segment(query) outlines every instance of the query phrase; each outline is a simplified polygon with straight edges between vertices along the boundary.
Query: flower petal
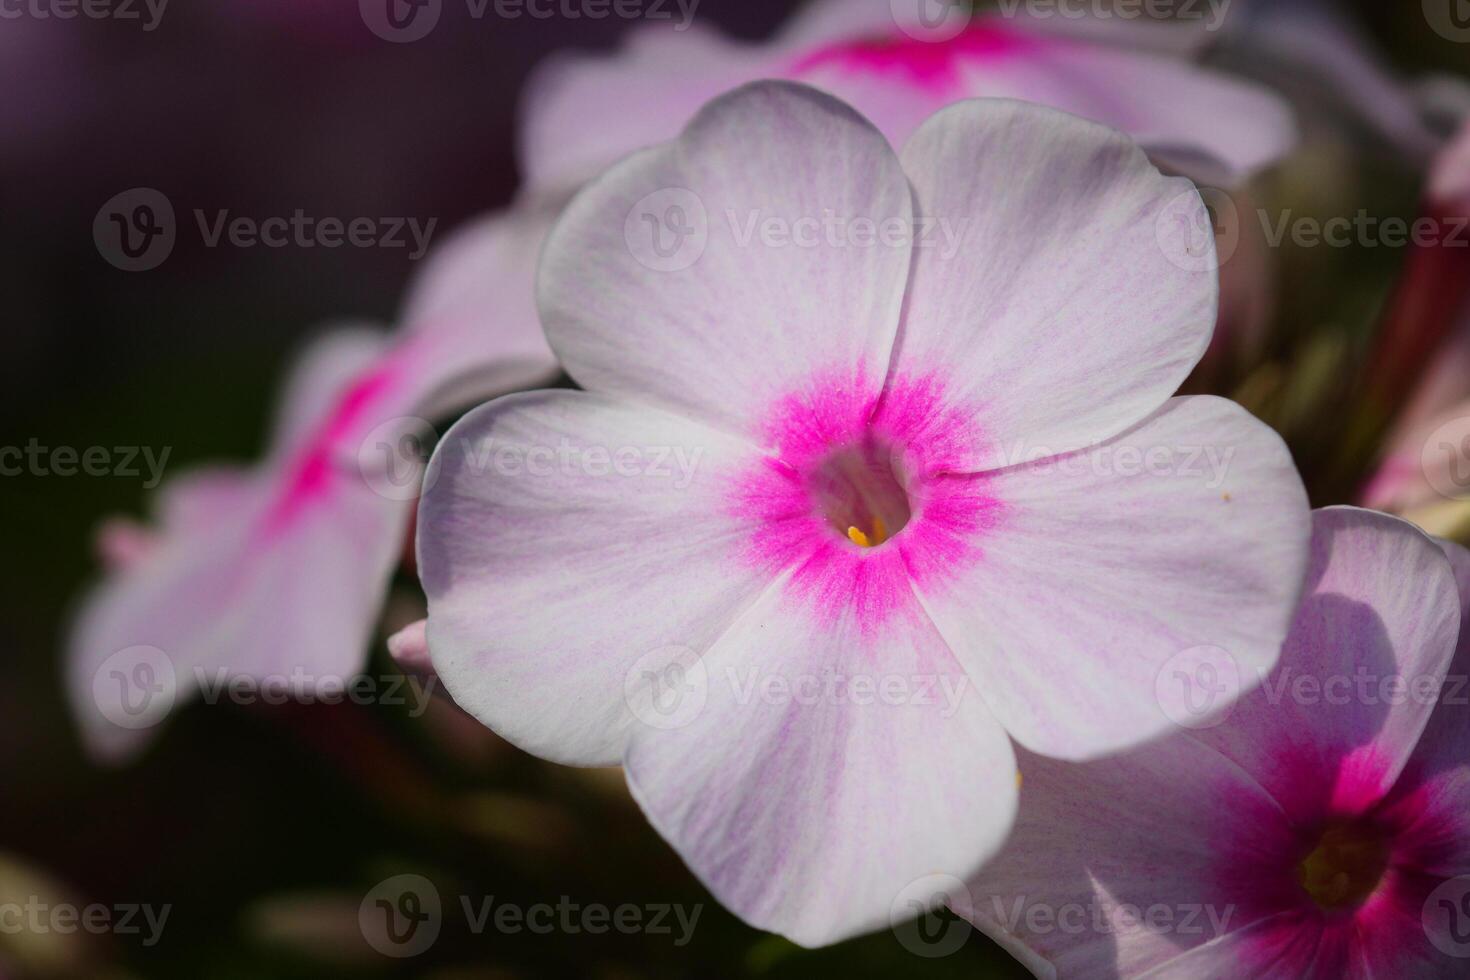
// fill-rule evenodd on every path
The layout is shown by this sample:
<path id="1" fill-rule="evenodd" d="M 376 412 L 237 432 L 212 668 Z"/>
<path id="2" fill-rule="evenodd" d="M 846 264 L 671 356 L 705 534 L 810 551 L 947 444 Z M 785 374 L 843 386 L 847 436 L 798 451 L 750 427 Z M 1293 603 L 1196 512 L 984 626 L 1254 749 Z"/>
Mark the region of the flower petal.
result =
<path id="1" fill-rule="evenodd" d="M 1377 803 L 1396 781 L 1424 731 L 1455 647 L 1459 626 L 1459 598 L 1452 571 L 1439 547 L 1406 521 L 1369 511 L 1343 507 L 1315 513 L 1308 586 L 1275 670 L 1233 708 L 1229 724 L 1198 732 L 1200 738 L 1255 775 L 1291 815 L 1320 816 L 1323 812 L 1360 813 Z"/>
<path id="2" fill-rule="evenodd" d="M 294 517 L 289 529 L 270 530 L 278 501 L 271 493 L 257 493 L 227 520 L 183 533 L 170 527 L 158 547 L 141 562 L 108 579 L 89 596 L 69 642 L 67 665 L 71 702 L 89 750 L 100 758 L 118 762 L 136 753 L 172 708 L 200 692 L 240 676 L 286 684 L 346 681 L 361 668 L 391 571 L 399 556 L 409 512 L 403 503 L 379 496 L 360 480 L 344 476 L 325 497 Z M 147 661 L 149 691 L 130 685 L 139 662 Z"/>
<path id="3" fill-rule="evenodd" d="M 1280 809 L 1247 774 L 1187 735 L 1179 734 L 1123 755 L 1080 765 L 1018 752 L 1023 781 L 1017 824 L 1003 852 L 970 879 L 957 911 L 1007 948 L 1025 950 L 1064 977 L 1139 976 L 1172 960 L 1184 950 L 1211 944 L 1275 913 L 1254 893 L 1279 887 L 1268 875 L 1252 875 L 1252 865 L 1270 868 L 1290 859 L 1291 837 Z M 1244 975 L 1238 966 L 1210 976 Z"/>
<path id="4" fill-rule="evenodd" d="M 522 748 L 557 761 L 589 765 L 619 763 L 632 717 L 624 693 L 629 671 L 662 669 L 674 643 L 703 651 L 762 590 L 762 573 L 739 567 L 734 557 L 750 530 L 727 513 L 723 475 L 755 452 L 740 441 L 679 417 L 590 393 L 553 391 L 509 396 L 471 412 L 446 434 L 433 457 L 419 516 L 419 572 L 429 601 L 428 636 L 432 663 L 461 707 Z"/>
<path id="5" fill-rule="evenodd" d="M 519 148 L 520 165 L 530 193 L 550 198 L 572 191 L 626 154 L 670 140 L 711 99 L 746 82 L 773 73 L 759 69 L 765 59 L 758 49 L 734 43 L 698 22 L 683 31 L 671 31 L 666 25 L 649 23 L 630 29 L 624 46 L 604 56 L 566 51 L 553 54 L 536 67 L 526 84 Z"/>
<path id="6" fill-rule="evenodd" d="M 409 337 L 422 346 L 411 363 L 415 376 L 405 396 L 421 415 L 432 418 L 505 392 L 549 382 L 560 370 L 541 328 L 534 297 L 537 257 L 556 212 L 551 209 L 526 205 L 477 219 L 437 247 L 428 255 L 423 269 L 411 287 L 402 318 Z"/>
<path id="7" fill-rule="evenodd" d="M 1234 404 L 1219 398 L 1174 398 L 1148 421 L 1103 445 L 1061 458 L 980 475 L 999 514 L 972 542 L 980 557 L 968 570 L 921 585 L 920 596 L 940 632 L 966 666 L 1011 736 L 1032 751 L 1078 760 L 1117 750 L 1169 729 L 1186 710 L 1185 693 L 1159 683 L 1162 670 L 1202 648 L 1219 648 L 1243 672 L 1267 670 L 1274 663 L 1300 590 L 1310 529 L 1304 488 L 1279 437 Z"/>
<path id="8" fill-rule="evenodd" d="M 720 901 L 751 923 L 808 946 L 823 945 L 887 925 L 896 911 L 909 915 L 904 895 L 936 872 L 962 877 L 975 869 L 1002 841 L 1015 811 L 1015 762 L 1009 743 L 959 665 L 917 608 L 877 633 L 864 630 L 851 614 L 832 624 L 816 617 L 777 584 L 678 678 L 685 684 L 676 725 L 652 716 L 632 734 L 626 760 L 629 787 L 651 821 Z"/>
<path id="9" fill-rule="evenodd" d="M 880 381 L 887 367 L 909 262 L 909 239 L 858 238 L 858 222 L 909 228 L 911 194 L 896 157 L 878 132 L 846 106 L 805 86 L 770 82 L 749 85 L 706 106 L 677 142 L 634 155 L 592 183 L 572 202 L 545 245 L 538 289 L 546 333 L 570 374 L 587 389 L 632 398 L 747 434 L 757 409 L 824 368 L 856 369 L 870 382 Z"/>
<path id="10" fill-rule="evenodd" d="M 956 397 L 975 405 L 976 423 L 988 437 L 971 466 L 978 469 L 1069 451 L 1104 440 L 1141 421 L 1172 395 L 1204 353 L 1214 325 L 1218 289 L 1216 273 L 1171 262 L 1173 250 L 1182 249 L 1187 238 L 1171 218 L 1200 214 L 1204 206 L 1189 181 L 1161 176 L 1138 148 L 1118 133 L 1055 111 L 1014 102 L 984 100 L 953 105 L 926 122 L 903 150 L 904 167 L 914 185 L 920 222 L 930 222 L 931 240 L 918 246 L 896 359 L 909 372 L 946 364 L 952 378 L 965 380 Z"/>

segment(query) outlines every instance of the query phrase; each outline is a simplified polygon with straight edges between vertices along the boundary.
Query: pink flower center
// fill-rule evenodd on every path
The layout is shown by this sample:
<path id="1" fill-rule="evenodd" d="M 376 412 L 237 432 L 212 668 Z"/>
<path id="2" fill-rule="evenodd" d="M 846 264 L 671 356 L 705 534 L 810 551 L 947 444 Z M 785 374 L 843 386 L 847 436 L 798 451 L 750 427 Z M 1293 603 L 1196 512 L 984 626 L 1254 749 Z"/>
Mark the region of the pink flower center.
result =
<path id="1" fill-rule="evenodd" d="M 942 41 L 925 40 L 901 34 L 891 36 L 867 37 L 835 43 L 817 49 L 802 57 L 791 69 L 792 75 L 798 78 L 828 67 L 851 73 L 900 75 L 911 84 L 937 92 L 947 91 L 958 86 L 964 63 L 1009 57 L 1024 52 L 1037 42 L 1033 38 L 994 24 L 976 24 L 953 38 Z"/>
<path id="2" fill-rule="evenodd" d="M 878 440 L 868 439 L 858 444 L 838 448 L 818 464 L 807 477 L 807 490 L 817 512 L 835 532 L 861 547 L 874 547 L 884 543 L 904 529 L 912 515 L 906 472 L 899 453 Z"/>
<path id="3" fill-rule="evenodd" d="M 1389 834 L 1382 828 L 1367 822 L 1330 824 L 1322 834 L 1316 846 L 1297 867 L 1297 877 L 1303 888 L 1318 906 L 1329 911 L 1353 909 L 1362 905 L 1377 891 L 1389 866 L 1392 850 Z"/>
<path id="4" fill-rule="evenodd" d="M 985 475 L 967 475 L 967 460 L 977 439 L 972 408 L 953 405 L 941 373 L 890 376 L 882 390 L 875 390 L 860 370 L 834 369 L 820 373 L 771 405 L 761 427 L 762 441 L 776 450 L 754 460 L 734 478 L 728 495 L 734 518 L 752 531 L 743 546 L 745 562 L 787 576 L 788 590 L 828 623 L 850 616 L 865 633 L 915 608 L 914 588 L 934 587 L 980 559 L 983 542 L 1003 518 L 1005 507 L 994 497 Z"/>

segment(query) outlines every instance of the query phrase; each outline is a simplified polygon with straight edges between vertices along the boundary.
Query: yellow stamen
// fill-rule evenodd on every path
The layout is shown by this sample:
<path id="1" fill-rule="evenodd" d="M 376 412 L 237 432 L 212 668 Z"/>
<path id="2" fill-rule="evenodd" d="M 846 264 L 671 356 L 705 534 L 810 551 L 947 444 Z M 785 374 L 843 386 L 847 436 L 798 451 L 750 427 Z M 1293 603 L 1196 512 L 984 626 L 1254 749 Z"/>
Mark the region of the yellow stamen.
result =
<path id="1" fill-rule="evenodd" d="M 855 526 L 850 526 L 847 530 L 847 537 L 854 543 L 863 548 L 868 548 L 881 544 L 887 540 L 886 527 L 881 518 L 875 516 L 873 520 L 873 527 L 871 533 L 867 533 Z"/>

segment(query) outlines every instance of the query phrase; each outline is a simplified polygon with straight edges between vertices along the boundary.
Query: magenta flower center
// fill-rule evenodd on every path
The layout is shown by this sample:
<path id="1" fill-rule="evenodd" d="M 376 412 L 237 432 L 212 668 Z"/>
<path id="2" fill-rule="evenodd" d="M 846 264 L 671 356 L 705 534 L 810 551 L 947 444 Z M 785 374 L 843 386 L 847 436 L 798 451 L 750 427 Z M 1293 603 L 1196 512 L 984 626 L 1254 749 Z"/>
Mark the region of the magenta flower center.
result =
<path id="1" fill-rule="evenodd" d="M 898 452 L 880 441 L 869 439 L 837 449 L 820 462 L 807 476 L 807 490 L 815 509 L 830 528 L 859 547 L 874 547 L 882 544 L 900 532 L 908 523 L 912 514 L 906 469 Z"/>
<path id="2" fill-rule="evenodd" d="M 1389 866 L 1391 851 L 1389 836 L 1382 828 L 1362 822 L 1330 825 L 1323 833 L 1316 846 L 1297 867 L 1297 876 L 1303 888 L 1316 904 L 1326 910 L 1354 909 L 1365 903 L 1379 887 Z"/>

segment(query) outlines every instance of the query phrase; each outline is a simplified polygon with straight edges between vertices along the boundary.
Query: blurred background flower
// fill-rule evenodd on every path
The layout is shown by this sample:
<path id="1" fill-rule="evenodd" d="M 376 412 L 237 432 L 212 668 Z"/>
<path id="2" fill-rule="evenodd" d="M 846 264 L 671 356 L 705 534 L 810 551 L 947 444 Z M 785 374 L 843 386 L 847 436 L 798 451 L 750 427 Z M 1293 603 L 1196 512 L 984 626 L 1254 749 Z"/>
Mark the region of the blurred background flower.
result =
<path id="1" fill-rule="evenodd" d="M 136 459 L 169 450 L 166 477 L 205 463 L 262 458 L 280 380 L 320 322 L 391 322 L 421 264 L 382 240 L 386 219 L 436 221 L 435 241 L 518 196 L 518 116 L 533 68 L 555 52 L 618 52 L 655 5 L 558 4 L 485 6 L 441 0 L 434 29 L 410 44 L 383 38 L 365 0 L 225 0 L 134 9 L 137 19 L 37 16 L 65 5 L 38 0 L 0 18 L 0 288 L 7 301 L 0 383 L 4 504 L 10 573 L 0 600 L 0 634 L 12 669 L 0 689 L 0 908 L 170 906 L 162 941 L 119 930 L 0 929 L 0 977 L 665 976 L 1022 975 L 1005 954 L 974 934 L 940 958 L 913 955 L 913 936 L 885 933 L 811 953 L 742 926 L 708 897 L 641 817 L 615 772 L 559 770 L 514 751 L 432 692 L 432 677 L 390 699 L 382 693 L 401 674 L 375 640 L 364 652 L 378 695 L 338 704 L 191 704 L 130 767 L 104 770 L 88 762 L 64 696 L 61 649 L 79 598 L 101 572 L 93 558 L 93 531 L 109 514 L 146 514 L 150 501 Z M 1222 271 L 1233 310 L 1191 387 L 1234 396 L 1288 437 L 1318 505 L 1367 499 L 1464 539 L 1470 468 L 1467 313 L 1465 255 L 1452 241 L 1455 178 L 1464 158 L 1449 142 L 1469 104 L 1470 32 L 1419 4 L 1234 0 L 1218 30 L 1102 17 L 1049 25 L 1064 34 L 1180 59 L 1275 88 L 1291 103 L 1304 140 L 1287 158 L 1239 185 L 1211 193 L 1218 243 L 1235 242 Z M 703 907 L 689 943 L 646 930 L 544 934 L 475 928 L 459 899 L 508 903 Z M 431 880 L 442 904 L 438 937 L 414 958 L 394 959 L 373 946 L 365 908 L 424 909 L 429 894 L 374 891 L 406 874 Z M 94 227 L 105 202 L 139 187 L 159 192 L 173 212 L 172 236 L 150 237 L 136 260 Z M 695 8 L 703 32 L 759 45 L 789 30 L 796 0 L 702 0 Z M 298 214 L 309 220 L 373 221 L 373 246 L 328 245 L 318 236 L 272 248 L 213 228 Z M 420 590 L 401 567 L 386 599 L 379 637 L 423 615 Z M 1385 221 L 1438 220 L 1426 245 L 1391 239 Z M 675 95 L 688 76 L 676 67 L 655 88 Z M 694 31 L 669 48 L 700 62 Z M 1326 240 L 1333 219 L 1348 220 L 1345 245 Z M 109 537 L 115 552 L 139 544 L 124 531 Z M 684 8 L 663 2 L 670 35 Z M 633 98 L 606 111 L 637 117 Z"/>

